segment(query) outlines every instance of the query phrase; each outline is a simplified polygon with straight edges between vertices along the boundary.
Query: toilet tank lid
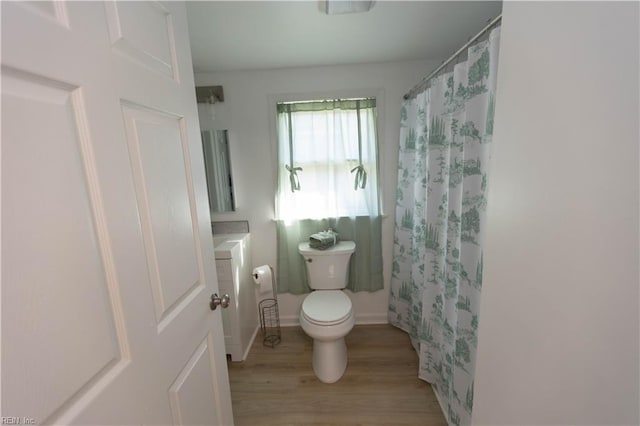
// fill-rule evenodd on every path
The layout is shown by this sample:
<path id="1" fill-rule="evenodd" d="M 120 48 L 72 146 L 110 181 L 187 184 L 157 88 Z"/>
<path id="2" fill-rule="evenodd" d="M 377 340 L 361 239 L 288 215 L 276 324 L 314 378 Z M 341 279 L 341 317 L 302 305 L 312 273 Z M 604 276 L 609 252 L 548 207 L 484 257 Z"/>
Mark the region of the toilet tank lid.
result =
<path id="1" fill-rule="evenodd" d="M 303 242 L 298 244 L 299 252 L 303 255 L 312 255 L 316 256 L 321 255 L 329 255 L 353 253 L 356 247 L 355 242 L 351 241 L 339 241 L 337 244 L 327 249 L 323 250 L 314 249 L 309 246 L 309 242 Z"/>

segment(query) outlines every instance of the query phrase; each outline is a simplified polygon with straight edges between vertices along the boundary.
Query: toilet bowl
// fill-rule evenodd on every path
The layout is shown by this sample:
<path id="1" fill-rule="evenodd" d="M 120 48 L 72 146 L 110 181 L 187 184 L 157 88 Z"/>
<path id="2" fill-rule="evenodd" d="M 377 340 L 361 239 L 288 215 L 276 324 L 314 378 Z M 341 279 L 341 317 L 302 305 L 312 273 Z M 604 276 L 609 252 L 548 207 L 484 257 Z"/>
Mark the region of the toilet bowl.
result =
<path id="1" fill-rule="evenodd" d="M 355 323 L 355 316 L 350 298 L 342 290 L 347 285 L 348 267 L 350 256 L 355 250 L 355 243 L 348 241 L 344 241 L 327 250 L 319 250 L 311 249 L 307 243 L 301 243 L 298 250 L 306 260 L 306 268 L 310 286 L 313 290 L 303 301 L 299 319 L 302 328 L 313 340 L 313 370 L 317 378 L 324 383 L 334 383 L 342 377 L 346 369 L 348 357 L 346 344 L 344 338 L 352 329 Z"/>
<path id="2" fill-rule="evenodd" d="M 342 377 L 346 369 L 347 363 L 347 348 L 344 338 L 352 329 L 355 323 L 355 316 L 353 312 L 351 301 L 347 295 L 339 290 L 325 290 L 323 291 L 315 291 L 305 298 L 300 315 L 300 323 L 302 328 L 313 340 L 313 358 L 312 363 L 314 372 L 317 378 L 325 383 L 334 383 Z"/>

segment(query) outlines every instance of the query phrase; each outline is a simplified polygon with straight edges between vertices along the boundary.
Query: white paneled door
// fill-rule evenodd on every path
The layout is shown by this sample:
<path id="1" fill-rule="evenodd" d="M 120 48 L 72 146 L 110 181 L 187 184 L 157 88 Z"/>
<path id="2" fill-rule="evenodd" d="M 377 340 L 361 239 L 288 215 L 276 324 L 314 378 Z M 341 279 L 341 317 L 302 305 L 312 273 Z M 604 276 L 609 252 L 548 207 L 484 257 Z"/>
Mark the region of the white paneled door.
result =
<path id="1" fill-rule="evenodd" d="M 208 298 L 218 291 L 188 35 L 185 8 L 181 2 L 2 2 L 2 104 L 1 175 L 2 311 L 1 412 L 3 424 L 52 424 L 149 425 L 156 424 L 229 425 L 233 423 L 220 308 L 211 312 Z"/>

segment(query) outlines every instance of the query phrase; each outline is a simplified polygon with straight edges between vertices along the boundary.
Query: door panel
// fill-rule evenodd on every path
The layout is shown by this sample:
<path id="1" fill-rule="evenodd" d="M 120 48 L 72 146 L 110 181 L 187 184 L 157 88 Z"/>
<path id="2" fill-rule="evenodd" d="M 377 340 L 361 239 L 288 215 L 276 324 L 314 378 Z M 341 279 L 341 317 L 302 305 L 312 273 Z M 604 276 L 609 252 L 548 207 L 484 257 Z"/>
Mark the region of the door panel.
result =
<path id="1" fill-rule="evenodd" d="M 54 21 L 57 21 L 61 25 L 67 27 L 69 26 L 66 8 L 66 2 L 60 1 L 32 1 L 20 4 L 27 9 L 31 9 Z"/>
<path id="2" fill-rule="evenodd" d="M 177 80 L 175 46 L 172 14 L 161 4 L 156 2 L 120 2 L 110 1 L 105 4 L 111 40 L 115 48 L 130 58 L 146 66 L 157 73 L 173 78 Z"/>
<path id="3" fill-rule="evenodd" d="M 213 380 L 212 363 L 212 339 L 209 337 L 201 343 L 176 380 L 169 390 L 173 417 L 175 425 L 203 425 L 215 415 L 214 406 L 211 401 L 215 400 L 216 395 L 211 384 Z"/>
<path id="4" fill-rule="evenodd" d="M 187 184 L 188 177 L 185 166 L 187 145 L 182 127 L 182 118 L 130 105 L 123 108 L 123 114 L 136 185 L 137 198 L 142 221 L 148 263 L 150 270 L 156 315 L 159 321 L 176 305 L 178 301 L 194 291 L 202 291 L 200 272 L 196 255 L 197 249 L 192 216 L 192 205 Z"/>
<path id="5" fill-rule="evenodd" d="M 3 181 L 20 184 L 3 186 L 3 203 L 17 208 L 4 209 L 2 218 L 3 238 L 14 242 L 9 250 L 3 252 L 3 277 L 8 281 L 24 285 L 3 286 L 3 316 L 12 319 L 3 323 L 3 339 L 11 344 L 4 346 L 3 363 L 14 367 L 3 371 L 3 379 L 16 385 L 10 392 L 3 394 L 3 405 L 17 412 L 30 413 L 37 418 L 46 420 L 60 406 L 124 358 L 115 330 L 115 319 L 108 288 L 117 286 L 113 272 L 107 276 L 104 264 L 111 264 L 109 250 L 99 236 L 95 224 L 104 222 L 103 213 L 97 206 L 97 192 L 91 194 L 88 178 L 95 166 L 90 154 L 90 141 L 83 137 L 84 113 L 80 90 L 67 84 L 3 67 L 2 96 L 3 124 Z M 24 125 L 23 116 L 30 116 L 38 125 Z M 79 342 L 82 350 L 72 350 Z"/>
<path id="6" fill-rule="evenodd" d="M 218 292 L 205 179 L 184 3 L 2 2 L 2 189 L 2 393 L 1 416 L 31 416 L 37 424 L 224 424 L 233 424 L 220 309 L 209 311 L 208 295 Z"/>

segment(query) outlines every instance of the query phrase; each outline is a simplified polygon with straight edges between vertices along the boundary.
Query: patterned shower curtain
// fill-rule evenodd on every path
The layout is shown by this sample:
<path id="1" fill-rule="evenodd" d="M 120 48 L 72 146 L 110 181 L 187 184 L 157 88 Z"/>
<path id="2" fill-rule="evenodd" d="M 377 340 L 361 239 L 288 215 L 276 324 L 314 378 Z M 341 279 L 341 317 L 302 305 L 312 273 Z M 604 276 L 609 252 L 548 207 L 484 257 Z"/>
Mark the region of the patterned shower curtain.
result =
<path id="1" fill-rule="evenodd" d="M 419 356 L 419 377 L 432 384 L 449 424 L 470 424 L 473 402 L 473 389 L 483 263 L 483 243 L 489 158 L 492 135 L 499 40 L 499 28 L 492 30 L 487 39 L 469 47 L 466 62 L 456 64 L 453 71 L 434 78 L 428 88 L 414 99 L 407 100 L 402 106 L 399 157 L 399 164 L 392 273 L 389 310 L 390 323 L 408 332 Z"/>

